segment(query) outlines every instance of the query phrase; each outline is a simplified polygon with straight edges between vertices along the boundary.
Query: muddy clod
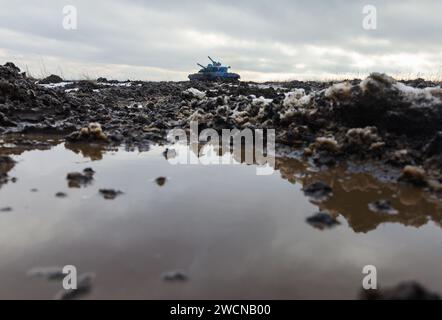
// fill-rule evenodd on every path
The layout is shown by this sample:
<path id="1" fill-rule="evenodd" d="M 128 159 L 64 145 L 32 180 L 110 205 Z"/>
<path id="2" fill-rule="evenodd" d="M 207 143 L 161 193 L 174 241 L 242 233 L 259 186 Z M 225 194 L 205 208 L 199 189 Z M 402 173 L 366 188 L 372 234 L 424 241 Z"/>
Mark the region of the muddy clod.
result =
<path id="1" fill-rule="evenodd" d="M 376 127 L 370 126 L 372 127 L 358 128 L 353 128 L 348 130 L 345 136 L 345 146 L 346 150 L 356 153 L 365 153 L 368 151 L 375 151 L 382 148 L 385 144 L 379 135 Z"/>
<path id="2" fill-rule="evenodd" d="M 309 224 L 313 226 L 313 227 L 321 230 L 328 229 L 340 224 L 340 222 L 331 216 L 327 213 L 322 212 L 318 212 L 312 216 L 307 218 L 306 221 Z"/>
<path id="3" fill-rule="evenodd" d="M 49 76 L 39 81 L 39 84 L 54 84 L 63 82 L 63 80 L 60 76 L 52 74 L 52 75 Z"/>
<path id="4" fill-rule="evenodd" d="M 66 198 L 67 196 L 67 194 L 63 192 L 57 192 L 55 195 L 56 197 L 61 198 Z"/>
<path id="5" fill-rule="evenodd" d="M 183 282 L 188 280 L 188 277 L 183 271 L 179 270 L 175 270 L 173 271 L 165 272 L 161 274 L 161 278 L 163 281 L 176 282 Z"/>
<path id="6" fill-rule="evenodd" d="M 110 189 L 100 189 L 99 192 L 104 198 L 105 199 L 112 200 L 114 199 L 118 196 L 122 194 L 123 194 L 123 192 L 118 190 Z"/>
<path id="7" fill-rule="evenodd" d="M 304 194 L 312 200 L 317 202 L 321 202 L 327 200 L 332 194 L 332 188 L 328 185 L 325 183 L 321 181 L 317 181 L 303 188 Z"/>
<path id="8" fill-rule="evenodd" d="M 378 200 L 368 204 L 368 206 L 371 211 L 383 214 L 390 215 L 394 215 L 398 214 L 398 211 L 394 208 L 392 207 L 391 203 L 387 200 Z"/>
<path id="9" fill-rule="evenodd" d="M 407 165 L 402 171 L 401 175 L 398 179 L 399 182 L 402 182 L 410 184 L 419 187 L 423 187 L 427 185 L 426 175 L 425 170 L 419 167 Z"/>
<path id="10" fill-rule="evenodd" d="M 92 168 L 88 167 L 89 168 L 85 168 L 83 171 L 84 174 L 89 176 L 93 176 L 95 173 L 95 172 Z"/>
<path id="11" fill-rule="evenodd" d="M 93 179 L 93 176 L 95 172 L 90 168 L 85 168 L 82 173 L 80 172 L 72 172 L 67 174 L 68 186 L 71 188 L 79 188 L 83 186 L 86 186 L 92 183 Z"/>
<path id="12" fill-rule="evenodd" d="M 100 124 L 94 122 L 89 124 L 87 127 L 84 127 L 78 131 L 73 133 L 66 137 L 66 140 L 70 142 L 105 142 L 105 143 L 109 142 L 108 138 L 105 133 L 104 133 Z"/>
<path id="13" fill-rule="evenodd" d="M 340 147 L 338 143 L 334 137 L 318 137 L 316 140 L 315 145 L 316 149 L 321 151 L 326 151 L 332 153 L 338 153 L 340 149 Z"/>
<path id="14" fill-rule="evenodd" d="M 158 186 L 164 186 L 167 180 L 167 178 L 165 177 L 159 177 L 155 179 L 155 183 L 156 182 Z"/>

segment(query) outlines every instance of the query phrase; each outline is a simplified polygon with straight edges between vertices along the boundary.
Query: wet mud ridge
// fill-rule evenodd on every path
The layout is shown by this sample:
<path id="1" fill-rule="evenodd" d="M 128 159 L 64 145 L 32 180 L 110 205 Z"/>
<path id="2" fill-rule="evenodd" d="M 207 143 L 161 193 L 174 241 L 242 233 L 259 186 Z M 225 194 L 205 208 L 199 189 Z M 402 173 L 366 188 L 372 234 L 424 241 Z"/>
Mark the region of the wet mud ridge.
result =
<path id="1" fill-rule="evenodd" d="M 410 184 L 429 191 L 440 198 L 442 191 L 442 91 L 440 84 L 419 79 L 401 82 L 383 74 L 374 73 L 365 79 L 339 82 L 304 82 L 298 81 L 260 84 L 244 82 L 237 84 L 174 82 L 109 81 L 103 78 L 92 81 L 63 81 L 60 77 L 52 76 L 40 81 L 29 78 L 10 62 L 0 67 L 0 134 L 4 137 L 16 133 L 55 133 L 63 135 L 72 148 L 79 142 L 110 146 L 124 145 L 145 148 L 152 142 L 164 142 L 168 130 L 175 128 L 188 128 L 191 121 L 198 121 L 200 128 L 229 129 L 259 128 L 276 130 L 276 141 L 278 145 L 302 151 L 301 155 L 319 166 L 333 166 L 343 162 L 359 163 L 367 167 L 375 163 L 377 168 L 391 168 L 391 178 L 402 184 Z M 6 182 L 8 169 L 13 165 L 8 158 L 1 158 L 1 179 Z"/>

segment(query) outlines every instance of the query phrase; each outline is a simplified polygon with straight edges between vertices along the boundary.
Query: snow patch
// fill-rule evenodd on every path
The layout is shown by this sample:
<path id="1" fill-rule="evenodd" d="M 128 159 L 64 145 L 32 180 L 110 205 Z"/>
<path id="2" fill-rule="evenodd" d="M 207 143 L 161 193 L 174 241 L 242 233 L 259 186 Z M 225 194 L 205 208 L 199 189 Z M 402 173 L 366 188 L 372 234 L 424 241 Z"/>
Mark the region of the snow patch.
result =
<path id="1" fill-rule="evenodd" d="M 286 93 L 285 94 L 285 98 L 282 104 L 286 107 L 302 107 L 310 103 L 311 101 L 311 96 L 306 94 L 304 89 L 300 88 L 301 89 L 296 89 L 293 91 Z"/>
<path id="2" fill-rule="evenodd" d="M 54 88 L 64 87 L 73 83 L 74 82 L 62 82 L 58 83 L 42 84 L 37 84 L 45 88 L 51 89 Z"/>
<path id="3" fill-rule="evenodd" d="M 333 85 L 326 89 L 324 94 L 326 98 L 333 99 L 338 101 L 343 99 L 349 97 L 351 92 L 352 86 L 349 82 L 341 82 L 343 83 L 338 83 Z"/>
<path id="4" fill-rule="evenodd" d="M 258 106 L 266 106 L 273 102 L 273 99 L 267 99 L 261 96 L 262 97 L 257 98 L 253 98 L 252 103 L 253 105 Z"/>
<path id="5" fill-rule="evenodd" d="M 101 82 L 97 82 L 97 85 L 104 86 L 109 86 L 113 87 L 111 86 L 118 87 L 128 87 L 132 86 L 132 84 L 131 82 L 115 83 Z"/>
<path id="6" fill-rule="evenodd" d="M 201 91 L 197 89 L 192 87 L 184 91 L 184 93 L 188 94 L 197 98 L 202 99 L 206 96 L 206 93 Z"/>
<path id="7" fill-rule="evenodd" d="M 64 90 L 66 94 L 67 93 L 74 92 L 78 92 L 79 90 L 79 88 L 71 88 L 73 89 L 68 89 Z"/>
<path id="8" fill-rule="evenodd" d="M 419 102 L 419 105 L 425 106 L 432 105 L 436 103 L 440 103 L 442 98 L 442 89 L 439 87 L 429 87 L 421 89 L 412 87 L 400 82 L 399 82 L 394 85 L 396 89 L 398 89 L 407 100 L 411 102 Z"/>

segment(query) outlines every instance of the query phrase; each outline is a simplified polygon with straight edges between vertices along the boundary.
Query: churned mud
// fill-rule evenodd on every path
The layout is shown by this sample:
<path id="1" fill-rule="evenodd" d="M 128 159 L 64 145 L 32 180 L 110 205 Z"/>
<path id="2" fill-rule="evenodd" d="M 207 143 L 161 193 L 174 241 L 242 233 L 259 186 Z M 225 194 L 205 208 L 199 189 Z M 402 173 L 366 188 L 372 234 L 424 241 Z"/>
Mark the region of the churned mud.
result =
<path id="1" fill-rule="evenodd" d="M 402 82 L 382 74 L 373 74 L 365 79 L 337 83 L 305 82 L 223 84 L 219 83 L 112 81 L 101 78 L 94 81 L 67 81 L 53 76 L 41 81 L 29 79 L 12 63 L 0 67 L 0 212 L 0 280 L 4 284 L 0 298 L 233 298 L 353 298 L 380 299 L 395 296 L 433 298 L 442 291 L 442 283 L 439 276 L 442 216 L 442 90 L 439 84 L 420 79 Z M 180 149 L 166 140 L 167 131 L 176 128 L 188 129 L 191 121 L 198 121 L 200 129 L 275 129 L 277 145 L 273 176 L 257 176 L 253 164 L 233 154 L 237 165 L 227 166 L 172 165 L 168 160 Z M 58 281 L 44 281 L 66 264 L 78 265 L 83 290 L 79 294 L 61 291 Z M 379 281 L 385 290 L 374 295 L 360 294 L 362 267 L 367 264 L 376 265 L 382 272 Z"/>
<path id="2" fill-rule="evenodd" d="M 413 81 L 399 82 L 384 74 L 374 74 L 363 80 L 354 80 L 337 83 L 293 82 L 270 84 L 241 83 L 237 84 L 174 82 L 109 81 L 101 78 L 96 81 L 82 81 L 64 82 L 56 77 L 51 77 L 39 82 L 29 79 L 13 64 L 9 63 L 0 68 L 0 131 L 5 135 L 11 133 L 60 133 L 75 148 L 75 143 L 84 142 L 102 145 L 124 145 L 145 148 L 153 141 L 164 142 L 168 130 L 175 128 L 189 128 L 190 121 L 198 121 L 200 128 L 229 129 L 259 128 L 276 130 L 276 140 L 278 144 L 301 150 L 305 156 L 321 165 L 332 166 L 344 161 L 360 161 L 366 166 L 374 161 L 384 169 L 399 169 L 393 178 L 403 183 L 427 188 L 436 194 L 442 191 L 442 90 L 439 83 L 434 83 L 419 79 Z"/>

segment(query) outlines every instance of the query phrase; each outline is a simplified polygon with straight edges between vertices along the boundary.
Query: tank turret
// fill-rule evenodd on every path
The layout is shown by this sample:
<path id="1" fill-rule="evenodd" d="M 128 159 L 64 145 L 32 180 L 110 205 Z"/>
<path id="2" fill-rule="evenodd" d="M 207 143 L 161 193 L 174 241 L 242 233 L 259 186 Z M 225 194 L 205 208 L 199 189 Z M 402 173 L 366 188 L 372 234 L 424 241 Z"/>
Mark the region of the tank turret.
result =
<path id="1" fill-rule="evenodd" d="M 222 63 L 214 61 L 209 55 L 208 57 L 210 61 L 211 59 L 211 61 L 213 65 L 213 66 L 217 66 L 217 67 L 222 65 L 220 64 Z"/>
<path id="2" fill-rule="evenodd" d="M 228 70 L 231 66 L 222 66 L 222 63 L 214 60 L 208 55 L 209 60 L 213 63 L 204 66 L 198 63 L 196 64 L 202 68 L 199 72 L 194 74 L 191 74 L 187 77 L 192 81 L 219 81 L 228 82 L 237 81 L 241 78 L 238 74 L 234 73 L 229 73 Z"/>

